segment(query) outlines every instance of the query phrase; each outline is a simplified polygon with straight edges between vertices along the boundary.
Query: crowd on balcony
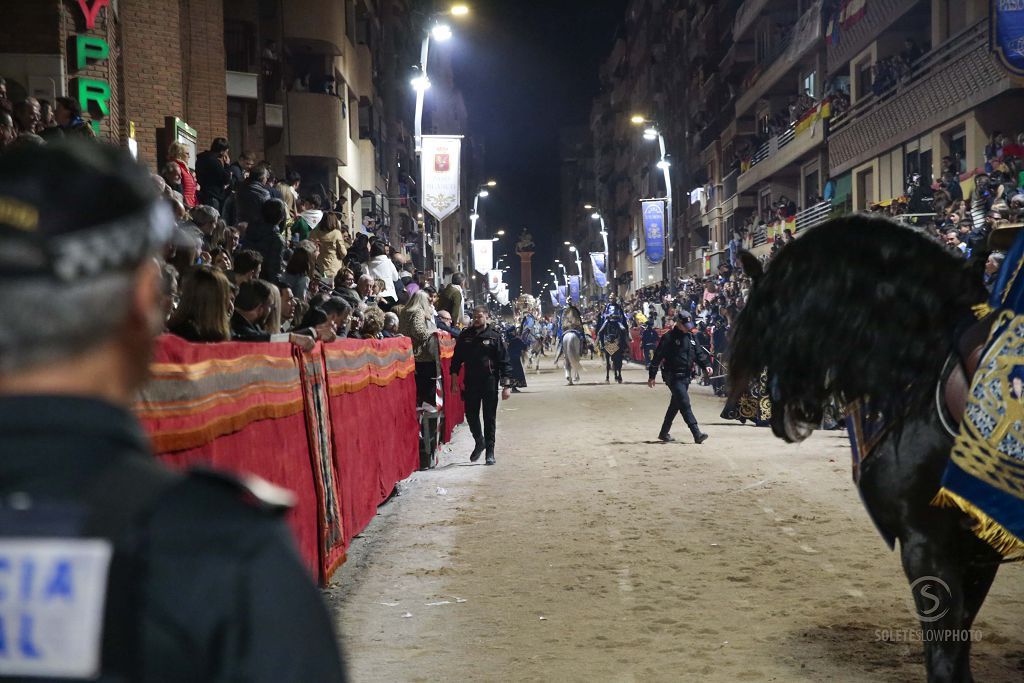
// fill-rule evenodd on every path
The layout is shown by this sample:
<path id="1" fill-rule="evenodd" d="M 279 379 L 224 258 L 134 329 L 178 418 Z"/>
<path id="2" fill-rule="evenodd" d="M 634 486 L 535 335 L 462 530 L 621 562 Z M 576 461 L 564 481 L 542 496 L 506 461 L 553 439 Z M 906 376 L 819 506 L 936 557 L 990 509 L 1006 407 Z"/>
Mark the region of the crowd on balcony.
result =
<path id="1" fill-rule="evenodd" d="M 996 131 L 985 150 L 985 167 L 962 173 L 961 160 L 955 156 L 943 157 L 940 178 L 929 186 L 919 172 L 909 175 L 906 190 L 903 195 L 888 202 L 872 205 L 869 210 L 914 223 L 951 249 L 966 256 L 987 251 L 988 238 L 995 228 L 1024 222 L 1024 133 L 1014 137 Z"/>

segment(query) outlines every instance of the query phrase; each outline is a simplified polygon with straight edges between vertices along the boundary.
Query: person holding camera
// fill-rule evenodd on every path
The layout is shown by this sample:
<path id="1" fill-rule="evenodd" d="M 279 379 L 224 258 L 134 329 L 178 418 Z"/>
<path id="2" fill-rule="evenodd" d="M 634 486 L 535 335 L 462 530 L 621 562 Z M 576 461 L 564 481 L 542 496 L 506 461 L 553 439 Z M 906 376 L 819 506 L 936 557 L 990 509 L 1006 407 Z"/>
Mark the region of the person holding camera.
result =
<path id="1" fill-rule="evenodd" d="M 677 413 L 681 413 L 685 422 L 690 429 L 696 444 L 702 444 L 709 436 L 701 431 L 692 410 L 688 390 L 693 377 L 693 368 L 695 364 L 711 373 L 711 359 L 707 351 L 698 343 L 693 333 L 694 327 L 691 315 L 686 311 L 680 309 L 675 315 L 675 326 L 661 338 L 650 364 L 648 386 L 653 389 L 656 385 L 657 370 L 662 369 L 662 376 L 671 391 L 671 400 L 658 437 L 663 442 L 675 442 L 669 431 Z"/>

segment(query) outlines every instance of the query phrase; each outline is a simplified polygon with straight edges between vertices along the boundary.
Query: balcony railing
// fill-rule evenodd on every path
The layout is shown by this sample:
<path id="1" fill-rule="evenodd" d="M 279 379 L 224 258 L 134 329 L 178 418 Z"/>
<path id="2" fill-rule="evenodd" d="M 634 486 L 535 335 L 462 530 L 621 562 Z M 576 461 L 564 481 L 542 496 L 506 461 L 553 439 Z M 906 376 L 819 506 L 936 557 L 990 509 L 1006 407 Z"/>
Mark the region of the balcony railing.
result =
<path id="1" fill-rule="evenodd" d="M 829 199 L 804 209 L 796 214 L 796 226 L 795 235 L 819 225 L 827 221 L 832 211 L 832 204 Z"/>
<path id="2" fill-rule="evenodd" d="M 830 134 L 837 134 L 905 89 L 940 71 L 944 71 L 949 62 L 963 56 L 964 52 L 985 43 L 988 31 L 988 20 L 986 19 L 965 30 L 915 61 L 903 76 L 895 78 L 893 83 L 886 88 L 877 92 L 872 92 L 862 97 L 846 111 L 836 115 L 830 123 Z"/>

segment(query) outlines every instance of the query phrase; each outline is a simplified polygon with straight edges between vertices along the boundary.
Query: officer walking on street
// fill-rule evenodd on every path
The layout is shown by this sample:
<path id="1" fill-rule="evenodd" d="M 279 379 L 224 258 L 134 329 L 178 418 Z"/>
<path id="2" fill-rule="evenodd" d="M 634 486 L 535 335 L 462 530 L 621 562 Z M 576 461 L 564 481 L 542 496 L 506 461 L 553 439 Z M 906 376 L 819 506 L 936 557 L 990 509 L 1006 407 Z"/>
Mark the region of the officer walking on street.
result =
<path id="1" fill-rule="evenodd" d="M 172 211 L 155 195 L 149 175 L 123 151 L 93 142 L 70 142 L 46 147 L 28 146 L 0 154 L 0 561 L 7 586 L 0 597 L 0 679 L 44 679 L 147 682 L 250 681 L 278 682 L 345 681 L 345 675 L 330 616 L 296 551 L 283 517 L 289 494 L 270 485 L 213 473 L 181 473 L 162 466 L 152 455 L 147 437 L 129 408 L 147 377 L 154 338 L 163 330 L 168 299 L 157 260 L 175 229 Z"/>
<path id="2" fill-rule="evenodd" d="M 502 388 L 502 401 L 509 398 L 512 379 L 507 349 L 502 335 L 488 324 L 489 320 L 486 306 L 477 306 L 473 311 L 471 326 L 462 331 L 457 340 L 451 365 L 451 388 L 453 392 L 458 392 L 458 375 L 461 368 L 465 367 L 464 390 L 462 394 L 466 408 L 466 418 L 476 445 L 470 457 L 471 462 L 477 462 L 486 449 L 486 465 L 495 465 L 495 446 L 496 418 L 499 384 Z M 480 413 L 482 407 L 483 413 L 483 432 L 480 425 Z"/>
<path id="3" fill-rule="evenodd" d="M 701 368 L 709 368 L 711 361 L 710 356 L 697 342 L 693 334 L 693 326 L 690 314 L 685 311 L 678 311 L 675 316 L 675 326 L 661 338 L 650 364 L 648 386 L 654 388 L 656 384 L 656 376 L 660 367 L 664 380 L 670 389 L 672 397 L 658 438 L 665 442 L 675 441 L 669 431 L 677 413 L 681 413 L 694 438 L 695 443 L 700 444 L 708 438 L 707 434 L 701 432 L 692 410 L 688 390 L 692 378 L 694 364 Z"/>

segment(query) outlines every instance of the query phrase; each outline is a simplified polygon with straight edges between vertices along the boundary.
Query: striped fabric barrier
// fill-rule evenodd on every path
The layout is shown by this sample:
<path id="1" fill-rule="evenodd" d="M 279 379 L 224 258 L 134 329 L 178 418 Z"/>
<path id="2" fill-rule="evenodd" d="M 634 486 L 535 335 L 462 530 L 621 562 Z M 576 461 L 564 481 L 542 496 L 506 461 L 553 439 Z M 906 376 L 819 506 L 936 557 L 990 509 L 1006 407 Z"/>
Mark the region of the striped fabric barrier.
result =
<path id="1" fill-rule="evenodd" d="M 445 332 L 439 332 L 440 344 L 440 353 L 442 373 L 442 389 L 444 393 L 444 423 L 441 438 L 443 443 L 451 442 L 453 433 L 456 426 L 465 420 L 465 405 L 462 398 L 461 392 L 451 392 L 451 375 L 450 370 L 456 342 L 455 338 Z"/>
<path id="2" fill-rule="evenodd" d="M 302 353 L 288 344 L 252 343 L 192 344 L 168 335 L 159 338 L 152 366 L 152 379 L 140 393 L 134 409 L 150 436 L 158 457 L 174 467 L 210 466 L 243 475 L 255 475 L 295 493 L 296 505 L 286 516 L 300 552 L 315 577 L 325 584 L 344 559 L 348 541 L 362 530 L 397 482 L 409 475 L 418 465 L 418 425 L 415 412 L 414 363 L 409 339 L 373 341 L 343 340 Z"/>
<path id="3" fill-rule="evenodd" d="M 415 410 L 416 401 L 415 366 L 410 340 L 406 338 L 380 340 L 341 340 L 326 346 L 324 352 L 331 434 L 333 442 L 333 464 L 337 475 L 346 548 L 353 537 L 362 531 L 376 513 L 377 506 L 391 494 L 396 483 L 412 474 L 419 466 L 419 425 Z"/>

